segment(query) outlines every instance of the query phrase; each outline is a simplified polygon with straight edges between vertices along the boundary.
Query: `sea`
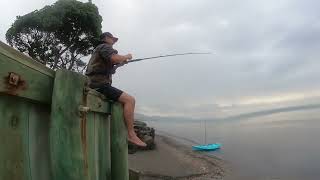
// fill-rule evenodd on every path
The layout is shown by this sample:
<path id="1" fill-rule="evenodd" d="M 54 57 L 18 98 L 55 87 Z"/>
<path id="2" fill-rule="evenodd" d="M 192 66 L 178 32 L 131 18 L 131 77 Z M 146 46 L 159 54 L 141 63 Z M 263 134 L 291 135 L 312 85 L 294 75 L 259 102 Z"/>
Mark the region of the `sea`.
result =
<path id="1" fill-rule="evenodd" d="M 201 152 L 211 156 L 219 158 L 223 160 L 230 171 L 228 177 L 230 179 L 247 179 L 280 180 L 284 179 L 293 180 L 320 180 L 320 105 L 312 105 L 304 108 L 291 108 L 276 110 L 272 110 L 263 112 L 217 119 L 199 119 L 159 118 L 152 118 L 152 120 L 146 120 L 147 124 L 156 129 L 156 133 L 169 136 L 192 148 L 192 145 L 216 143 L 221 143 L 223 147 L 219 150 L 211 152 Z"/>

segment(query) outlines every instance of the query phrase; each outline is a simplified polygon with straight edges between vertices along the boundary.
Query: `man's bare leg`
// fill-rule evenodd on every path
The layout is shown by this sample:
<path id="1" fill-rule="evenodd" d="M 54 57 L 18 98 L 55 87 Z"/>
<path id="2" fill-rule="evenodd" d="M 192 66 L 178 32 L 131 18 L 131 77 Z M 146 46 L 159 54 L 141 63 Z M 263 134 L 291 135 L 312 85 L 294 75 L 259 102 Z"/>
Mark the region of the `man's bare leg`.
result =
<path id="1" fill-rule="evenodd" d="M 126 124 L 128 132 L 128 140 L 136 145 L 145 147 L 146 145 L 145 143 L 138 138 L 134 130 L 133 124 L 134 120 L 134 115 L 135 101 L 134 97 L 131 96 L 124 92 L 123 92 L 119 98 L 118 101 L 122 103 L 124 107 L 124 117 Z"/>

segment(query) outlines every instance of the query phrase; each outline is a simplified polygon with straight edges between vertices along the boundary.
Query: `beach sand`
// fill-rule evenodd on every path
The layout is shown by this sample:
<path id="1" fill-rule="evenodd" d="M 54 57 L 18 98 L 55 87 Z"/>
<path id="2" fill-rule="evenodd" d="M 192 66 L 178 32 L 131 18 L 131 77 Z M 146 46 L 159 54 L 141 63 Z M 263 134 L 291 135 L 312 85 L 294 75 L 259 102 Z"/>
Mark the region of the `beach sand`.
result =
<path id="1" fill-rule="evenodd" d="M 188 180 L 208 180 L 223 179 L 226 169 L 222 160 L 211 156 L 207 156 L 205 153 L 201 152 L 194 151 L 188 146 L 182 144 L 178 142 L 172 138 L 165 136 L 157 136 L 156 137 L 156 144 L 157 146 L 155 150 L 145 151 L 139 151 L 134 154 L 129 154 L 129 167 L 134 170 L 140 173 L 140 179 L 143 180 Z"/>

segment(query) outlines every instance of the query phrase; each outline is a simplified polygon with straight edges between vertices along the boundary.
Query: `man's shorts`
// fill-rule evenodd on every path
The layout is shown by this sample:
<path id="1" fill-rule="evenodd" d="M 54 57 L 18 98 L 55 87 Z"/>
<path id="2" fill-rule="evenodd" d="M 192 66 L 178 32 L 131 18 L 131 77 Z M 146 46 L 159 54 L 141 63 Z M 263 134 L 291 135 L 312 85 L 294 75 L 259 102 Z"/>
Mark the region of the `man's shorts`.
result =
<path id="1" fill-rule="evenodd" d="M 109 84 L 107 84 L 97 87 L 92 88 L 106 96 L 107 98 L 112 100 L 114 101 L 118 101 L 119 98 L 123 92 L 123 91 L 114 87 Z"/>

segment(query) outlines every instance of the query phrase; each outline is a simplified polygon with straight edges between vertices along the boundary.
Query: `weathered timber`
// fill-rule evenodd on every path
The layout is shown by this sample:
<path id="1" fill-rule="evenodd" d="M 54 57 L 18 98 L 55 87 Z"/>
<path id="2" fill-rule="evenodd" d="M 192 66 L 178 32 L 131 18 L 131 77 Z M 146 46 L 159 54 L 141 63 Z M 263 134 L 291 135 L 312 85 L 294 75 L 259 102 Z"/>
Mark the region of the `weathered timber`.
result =
<path id="1" fill-rule="evenodd" d="M 86 78 L 82 75 L 64 70 L 57 70 L 55 80 L 53 94 L 51 119 L 52 121 L 50 134 L 52 166 L 54 179 L 59 180 L 69 179 L 68 180 L 111 179 L 111 165 L 110 142 L 110 122 L 109 118 L 110 110 L 110 106 L 108 101 L 102 101 L 98 99 L 99 97 L 86 88 Z"/>
<path id="2" fill-rule="evenodd" d="M 34 180 L 51 179 L 51 175 L 49 151 L 49 145 L 48 136 L 50 116 L 50 107 L 52 92 L 54 72 L 46 67 L 36 62 L 30 58 L 8 46 L 0 41 L 0 142 L 1 146 L 0 151 L 0 179 L 14 179 Z"/>
<path id="3" fill-rule="evenodd" d="M 54 180 L 83 180 L 88 179 L 88 169 L 86 131 L 86 118 L 84 114 L 80 114 L 79 108 L 83 100 L 83 88 L 85 84 L 85 77 L 63 70 L 58 70 L 56 73 L 52 98 L 50 133 L 50 140 L 51 162 Z"/>
<path id="4" fill-rule="evenodd" d="M 30 100 L 37 101 L 41 103 L 50 104 L 51 100 L 52 90 L 53 86 L 54 72 L 48 68 L 30 59 L 26 56 L 19 52 L 14 50 L 7 50 L 11 48 L 0 42 L 0 93 L 12 95 L 26 98 Z"/>
<path id="5" fill-rule="evenodd" d="M 105 113 L 110 114 L 111 112 L 111 101 L 109 101 L 101 94 L 94 90 L 91 90 L 87 88 L 84 90 L 87 91 L 87 107 L 91 108 L 90 109 L 90 111 L 102 113 Z"/>
<path id="6" fill-rule="evenodd" d="M 111 151 L 112 157 L 111 161 L 112 165 L 111 164 L 112 172 L 112 179 L 121 180 L 128 180 L 129 178 L 128 163 L 128 150 L 127 135 L 126 126 L 124 122 L 123 111 L 122 105 L 119 103 L 113 103 L 111 109 Z"/>
<path id="7" fill-rule="evenodd" d="M 49 76 L 54 77 L 54 71 L 48 68 L 42 64 L 36 61 L 30 57 L 16 50 L 11 47 L 0 41 L 0 53 L 8 57 L 14 61 L 16 61 L 22 64 L 43 74 L 45 74 Z"/>
<path id="8" fill-rule="evenodd" d="M 49 127 L 49 108 L 45 106 L 39 105 L 14 96 L 0 95 L 0 142 L 1 146 L 0 151 L 0 179 L 21 180 L 34 180 L 51 179 L 50 166 L 48 135 Z"/>
<path id="9" fill-rule="evenodd" d="M 75 179 L 84 180 L 128 180 L 127 143 L 126 127 L 123 121 L 122 107 L 119 103 L 112 106 L 112 102 L 99 93 L 86 87 L 86 77 L 80 74 L 64 70 L 53 71 L 1 42 L 0 43 L 0 145 L 0 179 L 25 180 L 71 180 Z M 111 107 L 115 113 L 112 117 L 115 123 L 111 124 Z M 111 133 L 115 139 L 111 145 Z M 115 131 L 111 131 L 111 126 Z"/>

